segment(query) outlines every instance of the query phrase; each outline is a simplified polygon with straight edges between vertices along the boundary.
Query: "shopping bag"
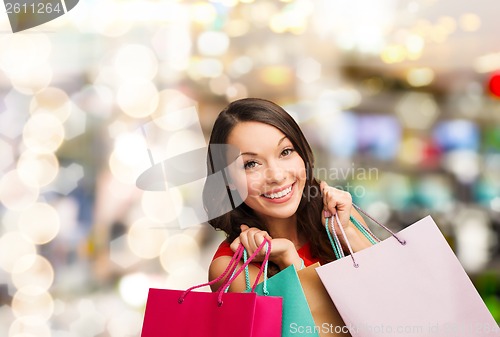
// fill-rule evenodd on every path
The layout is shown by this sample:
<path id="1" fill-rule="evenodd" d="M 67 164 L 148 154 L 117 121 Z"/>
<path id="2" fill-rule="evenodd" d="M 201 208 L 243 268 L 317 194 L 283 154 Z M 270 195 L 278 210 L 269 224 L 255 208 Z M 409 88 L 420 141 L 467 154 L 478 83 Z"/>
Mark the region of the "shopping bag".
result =
<path id="1" fill-rule="evenodd" d="M 348 329 L 334 304 L 329 296 L 318 275 L 315 269 L 319 267 L 320 263 L 316 263 L 297 272 L 300 281 L 315 323 L 321 337 L 342 336 L 346 337 L 351 336 Z M 339 239 L 334 230 L 333 237 L 329 230 L 328 219 L 326 219 L 325 228 L 333 249 L 335 255 L 337 259 L 343 257 L 344 255 Z M 371 243 L 375 244 L 380 241 L 369 229 L 363 225 L 355 218 L 351 215 L 350 220 L 358 229 Z"/>
<path id="2" fill-rule="evenodd" d="M 337 309 L 328 294 L 315 269 L 319 267 L 320 263 L 316 263 L 296 272 L 298 276 L 308 304 L 316 326 L 319 332 L 320 337 L 345 336 L 343 337 L 351 336 Z"/>
<path id="3" fill-rule="evenodd" d="M 341 225 L 342 234 L 347 243 L 350 255 L 317 268 L 318 274 L 353 337 L 408 336 L 471 337 L 500 336 L 500 330 L 466 273 L 431 217 L 427 216 L 396 234 L 391 232 L 392 236 L 366 249 L 353 253 Z M 338 216 L 334 214 L 339 224 Z"/>
<path id="4" fill-rule="evenodd" d="M 262 296 L 252 291 L 245 293 L 228 293 L 224 292 L 245 267 L 268 242 L 269 247 L 265 260 L 269 258 L 270 248 L 270 242 L 266 240 L 242 267 L 236 270 L 244 248 L 240 246 L 223 274 L 214 280 L 210 282 L 190 288 L 186 291 L 165 289 L 149 289 L 141 337 L 277 337 L 281 336 L 282 299 L 274 296 Z M 217 292 L 200 292 L 192 290 L 200 287 L 213 284 L 223 279 L 225 280 Z M 261 269 L 253 288 L 254 288 L 264 269 Z"/>
<path id="5" fill-rule="evenodd" d="M 258 294 L 281 297 L 283 299 L 282 306 L 283 307 L 281 336 L 285 337 L 304 336 L 315 337 L 319 337 L 317 328 L 314 321 L 301 285 L 294 265 L 291 265 L 267 280 L 267 273 L 264 271 L 264 282 L 258 284 L 254 291 Z M 248 267 L 245 270 L 247 281 L 248 279 Z M 248 280 L 247 283 L 247 291 L 251 291 L 248 287 Z M 265 270 L 267 269 L 264 262 Z"/>

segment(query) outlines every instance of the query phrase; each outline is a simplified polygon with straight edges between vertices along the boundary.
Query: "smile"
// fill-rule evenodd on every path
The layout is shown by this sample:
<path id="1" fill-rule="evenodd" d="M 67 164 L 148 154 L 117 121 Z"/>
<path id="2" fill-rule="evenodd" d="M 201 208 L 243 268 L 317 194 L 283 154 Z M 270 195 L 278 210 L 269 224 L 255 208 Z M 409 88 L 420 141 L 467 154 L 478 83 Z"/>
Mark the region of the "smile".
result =
<path id="1" fill-rule="evenodd" d="M 291 193 L 293 185 L 293 184 L 281 191 L 273 193 L 267 194 L 263 194 L 263 196 L 269 199 L 275 199 L 282 198 L 286 196 Z"/>

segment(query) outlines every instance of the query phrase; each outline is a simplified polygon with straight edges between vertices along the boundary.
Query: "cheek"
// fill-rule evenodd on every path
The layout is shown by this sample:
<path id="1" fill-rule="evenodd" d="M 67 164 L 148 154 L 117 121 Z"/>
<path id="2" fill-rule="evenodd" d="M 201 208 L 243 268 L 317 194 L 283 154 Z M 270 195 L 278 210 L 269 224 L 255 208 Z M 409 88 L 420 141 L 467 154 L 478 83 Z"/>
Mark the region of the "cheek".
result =
<path id="1" fill-rule="evenodd" d="M 303 159 L 299 157 L 293 161 L 290 166 L 290 169 L 297 178 L 301 181 L 305 181 L 307 177 L 307 173 L 306 168 Z"/>
<path id="2" fill-rule="evenodd" d="M 248 194 L 251 195 L 260 195 L 261 193 L 263 181 L 258 173 L 251 173 L 246 176 L 246 186 L 248 190 Z"/>
<path id="3" fill-rule="evenodd" d="M 228 172 L 230 176 L 230 188 L 235 189 L 239 192 L 240 196 L 244 199 L 248 194 L 248 184 L 247 177 L 246 173 L 244 169 L 242 169 L 243 164 L 242 160 L 238 160 L 228 167 Z"/>

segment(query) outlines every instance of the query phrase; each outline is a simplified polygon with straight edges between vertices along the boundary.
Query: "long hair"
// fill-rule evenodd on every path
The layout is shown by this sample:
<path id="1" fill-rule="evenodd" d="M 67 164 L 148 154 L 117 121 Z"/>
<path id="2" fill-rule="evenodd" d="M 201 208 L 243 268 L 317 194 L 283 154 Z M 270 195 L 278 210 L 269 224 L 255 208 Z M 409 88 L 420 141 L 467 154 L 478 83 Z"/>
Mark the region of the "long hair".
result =
<path id="1" fill-rule="evenodd" d="M 322 195 L 319 183 L 313 176 L 314 160 L 313 153 L 306 139 L 297 123 L 283 108 L 268 100 L 253 98 L 245 98 L 230 103 L 218 116 L 214 124 L 209 142 L 209 153 L 207 157 L 207 166 L 209 173 L 214 173 L 221 168 L 222 164 L 214 170 L 213 163 L 214 155 L 218 162 L 227 166 L 226 154 L 218 152 L 216 147 L 212 152 L 210 148 L 217 144 L 227 144 L 227 140 L 234 127 L 241 122 L 260 122 L 274 127 L 281 131 L 291 142 L 297 152 L 305 163 L 307 175 L 303 193 L 296 213 L 298 234 L 310 242 L 312 256 L 324 262 L 328 262 L 334 260 L 333 251 L 321 221 L 321 214 L 323 207 Z M 267 230 L 265 223 L 243 202 L 229 211 L 224 213 L 221 206 L 227 198 L 234 195 L 227 184 L 205 184 L 203 192 L 203 203 L 209 217 L 209 222 L 211 226 L 226 233 L 228 242 L 231 242 L 241 234 L 240 225 L 245 224 L 251 227 L 256 227 L 262 230 Z"/>

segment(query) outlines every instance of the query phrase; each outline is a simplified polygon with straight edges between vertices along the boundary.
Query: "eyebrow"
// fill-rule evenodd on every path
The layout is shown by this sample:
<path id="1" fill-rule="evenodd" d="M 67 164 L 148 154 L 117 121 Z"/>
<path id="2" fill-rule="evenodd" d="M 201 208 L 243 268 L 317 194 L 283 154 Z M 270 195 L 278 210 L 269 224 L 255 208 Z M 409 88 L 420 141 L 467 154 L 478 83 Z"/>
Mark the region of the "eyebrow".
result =
<path id="1" fill-rule="evenodd" d="M 246 155 L 257 156 L 257 154 L 252 152 L 243 152 L 245 153 L 240 153 L 239 157 L 240 156 Z M 282 142 L 286 139 L 287 139 L 287 136 L 282 137 L 278 142 L 277 145 L 278 148 Z"/>

